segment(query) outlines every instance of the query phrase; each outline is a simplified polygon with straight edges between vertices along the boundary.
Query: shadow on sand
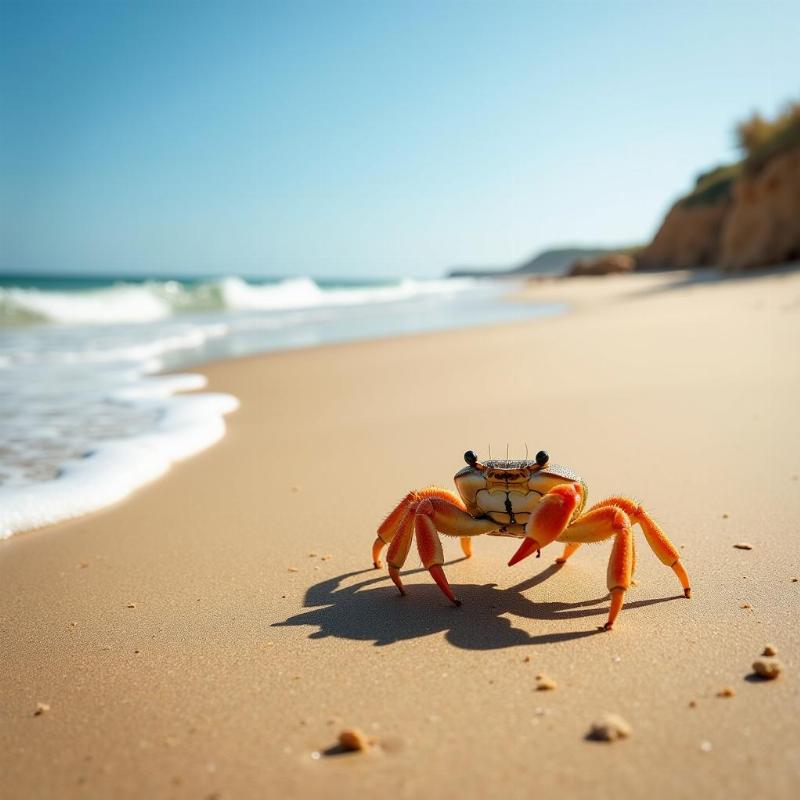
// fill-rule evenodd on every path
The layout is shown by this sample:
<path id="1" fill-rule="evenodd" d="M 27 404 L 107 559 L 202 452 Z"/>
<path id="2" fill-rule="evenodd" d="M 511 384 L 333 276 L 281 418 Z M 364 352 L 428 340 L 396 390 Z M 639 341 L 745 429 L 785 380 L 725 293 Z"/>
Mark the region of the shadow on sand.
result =
<path id="1" fill-rule="evenodd" d="M 306 594 L 304 605 L 313 609 L 272 625 L 276 627 L 310 625 L 319 627 L 309 638 L 316 639 L 330 636 L 347 639 L 369 641 L 381 646 L 445 631 L 446 640 L 457 647 L 473 650 L 488 650 L 524 645 L 546 644 L 574 640 L 598 634 L 608 612 L 607 596 L 574 603 L 531 601 L 522 593 L 547 580 L 561 570 L 561 566 L 553 564 L 537 575 L 506 589 L 499 589 L 496 584 L 453 584 L 454 591 L 464 603 L 459 609 L 449 605 L 435 584 L 411 585 L 407 596 L 401 597 L 389 580 L 385 571 L 365 570 L 346 573 L 311 586 Z M 585 630 L 566 632 L 550 632 L 534 635 L 513 626 L 505 615 L 543 621 L 554 621 L 596 617 L 595 623 Z M 680 596 L 627 602 L 624 607 L 627 614 L 636 608 L 684 598 Z M 347 579 L 369 573 L 372 577 L 348 586 L 340 585 Z M 420 569 L 403 574 L 407 575 L 425 571 Z"/>

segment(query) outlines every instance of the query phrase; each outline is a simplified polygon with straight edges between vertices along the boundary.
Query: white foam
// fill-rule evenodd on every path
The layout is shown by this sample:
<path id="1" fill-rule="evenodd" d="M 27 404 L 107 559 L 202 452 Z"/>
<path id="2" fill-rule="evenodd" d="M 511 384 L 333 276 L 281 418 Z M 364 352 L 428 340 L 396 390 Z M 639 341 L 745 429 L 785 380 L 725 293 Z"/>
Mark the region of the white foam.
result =
<path id="1" fill-rule="evenodd" d="M 172 280 L 129 284 L 121 283 L 102 288 L 62 291 L 13 287 L 0 289 L 0 325 L 13 325 L 32 320 L 71 325 L 158 321 L 188 312 L 214 310 L 273 311 L 394 302 L 432 294 L 450 294 L 474 287 L 476 282 L 469 278 L 419 281 L 410 278 L 394 284 L 348 288 L 322 288 L 310 277 L 293 278 L 271 283 L 252 283 L 234 275 L 215 281 L 193 284 Z"/>
<path id="2" fill-rule="evenodd" d="M 127 400 L 153 402 L 153 398 L 167 399 L 155 429 L 130 438 L 104 440 L 87 456 L 67 462 L 56 479 L 14 487 L 0 487 L 0 538 L 22 531 L 85 514 L 121 500 L 143 485 L 163 475 L 174 461 L 186 458 L 213 444 L 224 436 L 225 426 L 223 416 L 239 407 L 236 398 L 221 394 L 173 396 L 173 392 L 180 389 L 201 387 L 204 383 L 202 376 L 188 375 L 149 379 L 117 393 Z"/>
<path id="3" fill-rule="evenodd" d="M 88 322 L 95 323 L 117 323 L 129 321 L 141 322 L 162 319 L 172 314 L 172 307 L 146 285 L 121 285 L 112 287 L 76 292 L 46 291 L 38 289 L 9 288 L 0 290 L 0 299 L 4 300 L 4 305 L 44 320 L 71 324 Z"/>

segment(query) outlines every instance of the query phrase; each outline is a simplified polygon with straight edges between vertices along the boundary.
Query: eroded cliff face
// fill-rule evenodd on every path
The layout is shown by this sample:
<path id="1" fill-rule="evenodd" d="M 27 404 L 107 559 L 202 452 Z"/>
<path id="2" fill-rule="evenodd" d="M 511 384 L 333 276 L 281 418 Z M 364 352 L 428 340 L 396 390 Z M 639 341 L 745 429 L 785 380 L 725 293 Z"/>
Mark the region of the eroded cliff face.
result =
<path id="1" fill-rule="evenodd" d="M 677 269 L 716 265 L 728 271 L 735 271 L 777 264 L 800 258 L 800 147 L 796 146 L 774 156 L 757 171 L 744 170 L 730 185 L 730 190 L 710 203 L 693 201 L 692 195 L 679 201 L 672 207 L 650 245 L 642 250 L 637 261 L 637 269 Z"/>
<path id="2" fill-rule="evenodd" d="M 776 264 L 800 258 L 800 148 L 796 147 L 773 158 L 755 175 L 745 174 L 734 183 L 732 201 L 721 232 L 719 263 L 723 268 L 733 271 Z"/>
<path id="3" fill-rule="evenodd" d="M 683 269 L 714 264 L 718 262 L 722 226 L 730 203 L 726 200 L 713 205 L 686 205 L 684 200 L 680 200 L 670 210 L 652 242 L 640 252 L 638 259 L 638 269 Z"/>

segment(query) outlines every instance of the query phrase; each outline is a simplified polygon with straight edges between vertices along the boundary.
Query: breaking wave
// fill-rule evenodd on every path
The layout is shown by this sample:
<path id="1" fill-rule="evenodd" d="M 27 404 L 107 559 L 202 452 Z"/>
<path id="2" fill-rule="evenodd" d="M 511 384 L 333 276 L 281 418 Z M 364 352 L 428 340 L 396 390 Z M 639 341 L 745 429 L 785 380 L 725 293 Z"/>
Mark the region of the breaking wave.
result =
<path id="1" fill-rule="evenodd" d="M 250 282 L 235 275 L 208 282 L 187 282 L 175 280 L 134 282 L 120 282 L 109 285 L 83 289 L 58 290 L 47 288 L 0 287 L 0 326 L 7 327 L 30 323 L 92 324 L 149 322 L 166 319 L 182 313 L 220 310 L 269 311 L 366 305 L 401 301 L 423 296 L 457 292 L 476 285 L 472 279 L 459 279 L 420 281 L 408 279 L 392 284 L 326 287 L 307 277 L 294 278 L 268 283 Z"/>

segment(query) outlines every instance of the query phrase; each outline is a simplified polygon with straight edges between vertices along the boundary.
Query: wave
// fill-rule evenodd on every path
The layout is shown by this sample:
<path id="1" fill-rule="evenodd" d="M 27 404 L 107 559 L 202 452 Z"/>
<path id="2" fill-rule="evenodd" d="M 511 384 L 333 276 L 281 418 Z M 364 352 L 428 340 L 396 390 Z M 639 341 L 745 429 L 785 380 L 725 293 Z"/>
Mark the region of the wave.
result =
<path id="1" fill-rule="evenodd" d="M 229 276 L 218 280 L 200 283 L 191 283 L 174 280 L 136 283 L 118 283 L 105 287 L 70 291 L 39 288 L 0 287 L 0 326 L 7 327 L 35 323 L 88 324 L 153 322 L 189 312 L 221 310 L 246 311 L 279 311 L 310 308 L 351 306 L 404 301 L 417 297 L 458 292 L 476 285 L 473 279 L 418 280 L 406 279 L 394 284 L 345 287 L 324 287 L 309 277 L 292 278 L 272 283 L 253 283 L 236 276 Z"/>

